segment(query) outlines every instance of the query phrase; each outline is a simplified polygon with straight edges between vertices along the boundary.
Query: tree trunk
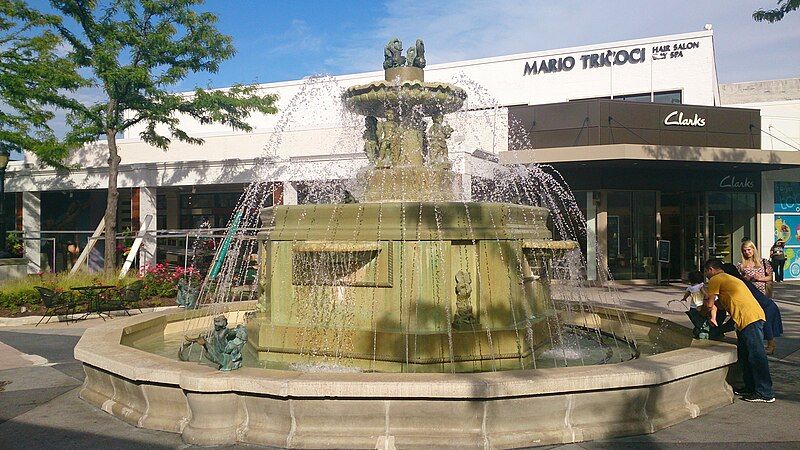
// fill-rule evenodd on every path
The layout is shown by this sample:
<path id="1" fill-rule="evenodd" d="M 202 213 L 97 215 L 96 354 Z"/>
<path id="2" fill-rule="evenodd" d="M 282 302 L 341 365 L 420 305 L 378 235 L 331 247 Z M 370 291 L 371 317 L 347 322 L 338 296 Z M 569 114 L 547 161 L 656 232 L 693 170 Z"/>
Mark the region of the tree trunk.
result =
<path id="1" fill-rule="evenodd" d="M 116 241 L 117 219 L 118 191 L 117 187 L 118 171 L 121 159 L 118 155 L 118 151 L 116 141 L 116 130 L 106 130 L 107 140 L 109 153 L 108 166 L 108 181 L 107 204 L 105 214 L 105 246 L 104 269 L 107 274 L 113 273 L 116 269 Z"/>

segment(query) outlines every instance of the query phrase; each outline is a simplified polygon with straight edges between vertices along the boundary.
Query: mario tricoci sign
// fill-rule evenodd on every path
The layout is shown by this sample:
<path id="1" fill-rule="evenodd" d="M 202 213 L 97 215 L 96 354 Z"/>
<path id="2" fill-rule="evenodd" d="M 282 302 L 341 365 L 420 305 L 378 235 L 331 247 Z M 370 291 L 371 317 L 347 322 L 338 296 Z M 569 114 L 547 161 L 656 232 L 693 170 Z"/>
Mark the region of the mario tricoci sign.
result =
<path id="1" fill-rule="evenodd" d="M 633 46 L 624 48 L 610 49 L 573 55 L 536 58 L 532 61 L 525 61 L 523 76 L 550 73 L 568 72 L 574 69 L 588 69 L 644 63 L 647 58 L 647 51 L 649 47 L 654 61 L 668 59 L 683 58 L 685 54 L 700 47 L 700 41 L 688 41 L 686 42 L 668 42 L 650 46 Z"/>
<path id="2" fill-rule="evenodd" d="M 548 73 L 567 72 L 572 70 L 577 67 L 584 69 L 617 66 L 628 64 L 637 64 L 646 61 L 646 49 L 643 47 L 635 47 L 625 49 L 609 50 L 578 55 L 554 58 L 544 58 L 531 62 L 526 60 L 523 75 L 534 75 L 542 73 Z"/>

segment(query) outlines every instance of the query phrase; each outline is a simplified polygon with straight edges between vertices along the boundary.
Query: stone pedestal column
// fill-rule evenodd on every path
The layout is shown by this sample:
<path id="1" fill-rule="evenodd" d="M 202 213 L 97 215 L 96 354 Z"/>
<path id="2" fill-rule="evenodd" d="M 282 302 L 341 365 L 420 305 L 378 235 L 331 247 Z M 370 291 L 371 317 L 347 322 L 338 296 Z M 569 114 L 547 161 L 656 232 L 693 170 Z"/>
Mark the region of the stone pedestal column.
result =
<path id="1" fill-rule="evenodd" d="M 23 237 L 28 239 L 24 239 L 24 256 L 28 261 L 27 270 L 28 274 L 36 274 L 43 270 L 42 264 L 40 235 L 41 229 L 41 192 L 23 192 Z"/>

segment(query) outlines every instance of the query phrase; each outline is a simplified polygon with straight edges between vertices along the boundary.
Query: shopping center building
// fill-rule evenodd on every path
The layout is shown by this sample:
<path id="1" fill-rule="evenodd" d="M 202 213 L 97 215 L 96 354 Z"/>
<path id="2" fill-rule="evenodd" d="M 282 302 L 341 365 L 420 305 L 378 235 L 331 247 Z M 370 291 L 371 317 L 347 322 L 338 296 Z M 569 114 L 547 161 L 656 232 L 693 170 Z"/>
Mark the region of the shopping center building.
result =
<path id="1" fill-rule="evenodd" d="M 738 243 L 747 236 L 766 254 L 778 235 L 788 240 L 787 278 L 800 278 L 800 79 L 720 85 L 717 80 L 713 31 L 705 31 L 433 65 L 426 67 L 425 80 L 455 83 L 468 92 L 465 110 L 447 118 L 456 130 L 448 142 L 454 167 L 469 197 L 474 180 L 490 176 L 498 164 L 548 164 L 559 170 L 573 191 L 586 218 L 588 239 L 582 246 L 588 257 L 590 279 L 607 268 L 615 279 L 649 281 L 683 278 L 709 256 L 739 261 Z M 214 227 L 224 227 L 245 185 L 256 178 L 275 185 L 274 203 L 308 202 L 308 185 L 321 182 L 344 183 L 357 177 L 368 161 L 361 150 L 361 123 L 347 121 L 338 96 L 343 88 L 383 78 L 383 71 L 333 77 L 320 77 L 261 85 L 264 92 L 278 95 L 279 114 L 253 117 L 254 130 L 248 133 L 182 120 L 182 128 L 205 142 L 201 147 L 174 141 L 167 152 L 145 144 L 133 128 L 118 141 L 121 156 L 119 229 L 137 230 L 144 224 L 151 234 L 138 259 L 141 265 L 157 260 L 180 261 L 187 253 L 185 236 L 206 220 Z M 6 224 L 24 236 L 29 273 L 66 267 L 65 248 L 69 241 L 84 247 L 103 215 L 107 181 L 104 142 L 97 142 L 74 154 L 68 163 L 80 167 L 67 173 L 41 167 L 31 154 L 9 164 L 5 183 Z M 101 267 L 103 246 L 97 246 L 89 266 Z"/>

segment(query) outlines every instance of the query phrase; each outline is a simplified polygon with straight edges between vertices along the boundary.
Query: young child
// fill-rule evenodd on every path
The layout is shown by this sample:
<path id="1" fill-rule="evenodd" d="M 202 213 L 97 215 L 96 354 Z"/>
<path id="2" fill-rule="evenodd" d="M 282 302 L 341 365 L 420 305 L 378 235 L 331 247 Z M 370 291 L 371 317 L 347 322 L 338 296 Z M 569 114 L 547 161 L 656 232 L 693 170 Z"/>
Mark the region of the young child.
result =
<path id="1" fill-rule="evenodd" d="M 689 305 L 690 309 L 696 309 L 703 305 L 706 293 L 703 273 L 699 271 L 693 271 L 688 274 L 688 278 L 691 285 L 687 288 L 684 296 L 681 301 L 685 302 L 691 297 L 691 302 Z"/>
<path id="2" fill-rule="evenodd" d="M 699 271 L 693 271 L 688 274 L 688 279 L 691 284 L 687 289 L 681 301 L 685 303 L 689 299 L 689 309 L 686 313 L 694 326 L 693 335 L 699 339 L 708 339 L 711 330 L 711 326 L 710 322 L 698 308 L 702 307 L 706 296 L 706 292 L 703 273 Z M 713 318 L 716 311 L 711 312 Z"/>

